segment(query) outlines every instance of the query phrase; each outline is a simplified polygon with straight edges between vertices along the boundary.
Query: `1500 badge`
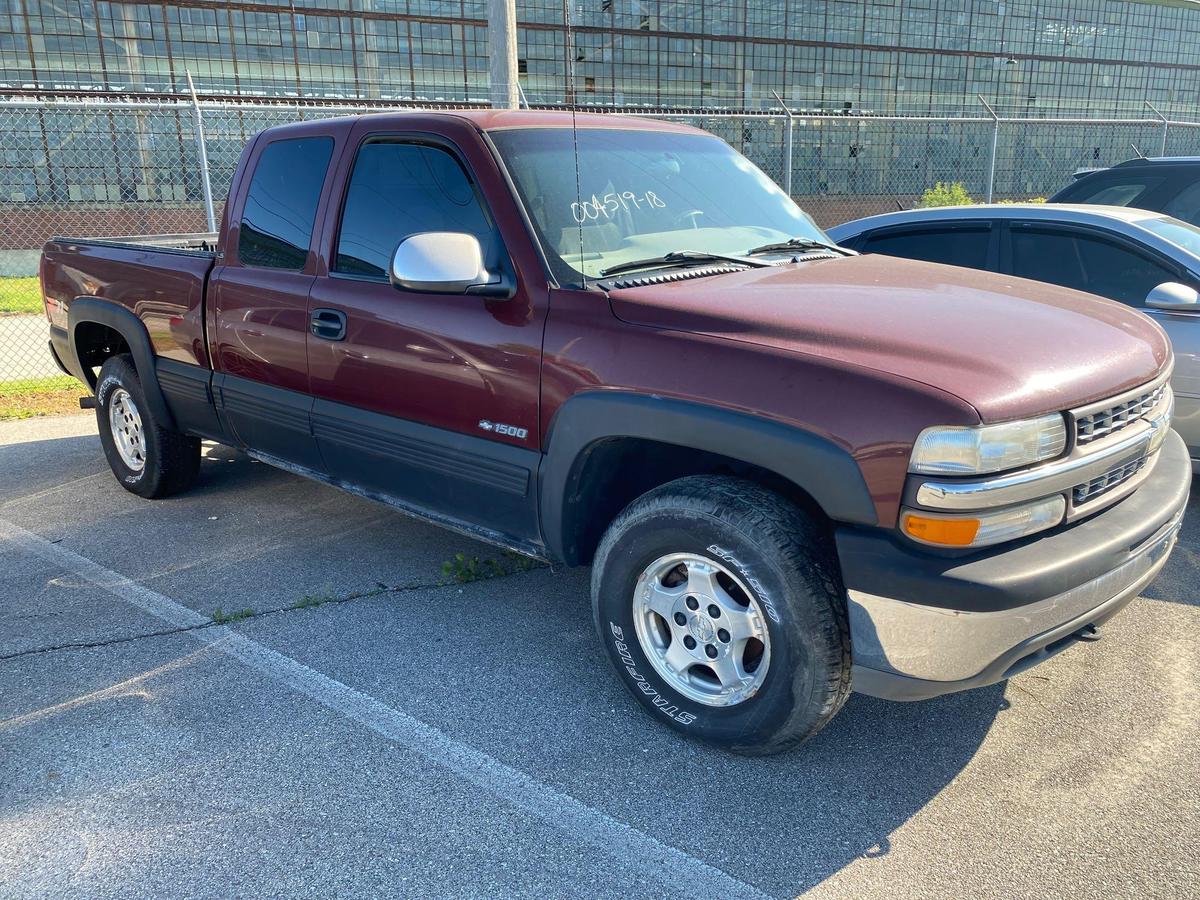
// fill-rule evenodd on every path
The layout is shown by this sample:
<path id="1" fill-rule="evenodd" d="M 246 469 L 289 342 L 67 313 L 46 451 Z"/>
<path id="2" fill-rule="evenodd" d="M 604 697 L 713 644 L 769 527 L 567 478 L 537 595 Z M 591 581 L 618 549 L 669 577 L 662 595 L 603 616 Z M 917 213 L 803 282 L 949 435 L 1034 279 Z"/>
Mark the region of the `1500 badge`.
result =
<path id="1" fill-rule="evenodd" d="M 502 435 L 523 439 L 528 436 L 528 429 L 502 423 L 495 423 L 488 420 L 481 420 L 478 427 L 483 430 Z"/>

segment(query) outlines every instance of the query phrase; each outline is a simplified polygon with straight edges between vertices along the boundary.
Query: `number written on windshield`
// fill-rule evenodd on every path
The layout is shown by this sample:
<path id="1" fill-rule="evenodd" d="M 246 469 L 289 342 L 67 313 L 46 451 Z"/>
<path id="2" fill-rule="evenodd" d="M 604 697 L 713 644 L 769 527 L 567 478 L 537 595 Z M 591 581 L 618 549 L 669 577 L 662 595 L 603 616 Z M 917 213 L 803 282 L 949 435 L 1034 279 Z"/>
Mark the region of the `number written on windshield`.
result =
<path id="1" fill-rule="evenodd" d="M 639 196 L 630 191 L 618 192 L 608 192 L 601 198 L 594 194 L 587 200 L 571 203 L 572 215 L 577 223 L 582 224 L 588 221 L 595 221 L 602 216 L 607 219 L 619 210 L 629 211 L 631 207 L 640 210 L 644 205 L 650 208 L 664 208 L 668 205 L 653 191 L 647 191 Z"/>

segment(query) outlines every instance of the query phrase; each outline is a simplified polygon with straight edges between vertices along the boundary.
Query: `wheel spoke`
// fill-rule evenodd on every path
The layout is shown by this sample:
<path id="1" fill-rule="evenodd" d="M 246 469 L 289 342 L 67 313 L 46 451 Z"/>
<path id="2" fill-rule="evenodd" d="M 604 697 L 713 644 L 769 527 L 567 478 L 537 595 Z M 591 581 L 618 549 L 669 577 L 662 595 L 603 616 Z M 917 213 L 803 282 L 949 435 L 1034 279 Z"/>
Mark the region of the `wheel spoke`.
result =
<path id="1" fill-rule="evenodd" d="M 687 592 L 695 596 L 702 601 L 715 600 L 721 602 L 722 598 L 731 604 L 732 600 L 718 582 L 716 567 L 698 560 L 692 560 L 687 563 Z"/>
<path id="2" fill-rule="evenodd" d="M 681 675 L 697 661 L 684 645 L 681 639 L 675 638 L 663 655 L 663 662 L 674 672 Z"/>
<path id="3" fill-rule="evenodd" d="M 734 688 L 752 677 L 746 671 L 742 663 L 745 642 L 741 641 L 733 645 L 727 653 L 709 662 L 710 666 L 721 683 L 722 688 L 727 689 Z"/>
<path id="4" fill-rule="evenodd" d="M 670 621 L 673 612 L 686 592 L 686 584 L 675 587 L 666 587 L 657 581 L 648 587 L 649 592 L 645 599 L 646 605 L 657 614 Z"/>
<path id="5" fill-rule="evenodd" d="M 731 609 L 722 607 L 721 626 L 728 631 L 734 644 L 751 637 L 763 638 L 763 629 L 757 615 L 746 608 L 736 605 Z"/>

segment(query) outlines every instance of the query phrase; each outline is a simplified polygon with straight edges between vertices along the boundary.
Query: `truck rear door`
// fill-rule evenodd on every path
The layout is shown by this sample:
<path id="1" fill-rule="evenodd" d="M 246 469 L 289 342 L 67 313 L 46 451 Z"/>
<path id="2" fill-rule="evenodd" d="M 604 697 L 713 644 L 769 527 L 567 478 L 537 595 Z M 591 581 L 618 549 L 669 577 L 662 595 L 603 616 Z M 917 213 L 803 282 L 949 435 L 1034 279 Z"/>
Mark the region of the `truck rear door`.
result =
<path id="1" fill-rule="evenodd" d="M 338 131 L 328 123 L 314 122 L 311 127 L 291 130 L 275 138 L 261 137 L 247 159 L 247 185 L 233 198 L 223 259 L 211 281 L 208 313 L 210 352 L 215 372 L 214 391 L 218 408 L 229 430 L 249 448 L 321 473 L 324 469 L 311 429 L 307 357 L 308 295 L 314 279 L 315 256 L 312 247 L 331 166 L 336 157 Z"/>
<path id="2" fill-rule="evenodd" d="M 495 207 L 513 204 L 481 139 L 471 131 L 457 144 L 444 135 L 426 132 L 382 133 L 367 119 L 356 128 L 347 147 L 347 162 L 331 190 L 342 206 L 331 206 L 326 222 L 325 265 L 310 292 L 308 351 L 314 433 L 332 475 L 467 523 L 531 541 L 537 537 L 535 474 L 539 458 L 539 377 L 547 286 L 517 272 Z M 515 293 L 506 299 L 416 292 L 394 288 L 387 277 L 392 254 L 402 239 L 421 232 L 465 232 L 479 239 L 488 268 L 501 267 L 514 275 Z M 486 197 L 480 181 L 494 191 Z"/>

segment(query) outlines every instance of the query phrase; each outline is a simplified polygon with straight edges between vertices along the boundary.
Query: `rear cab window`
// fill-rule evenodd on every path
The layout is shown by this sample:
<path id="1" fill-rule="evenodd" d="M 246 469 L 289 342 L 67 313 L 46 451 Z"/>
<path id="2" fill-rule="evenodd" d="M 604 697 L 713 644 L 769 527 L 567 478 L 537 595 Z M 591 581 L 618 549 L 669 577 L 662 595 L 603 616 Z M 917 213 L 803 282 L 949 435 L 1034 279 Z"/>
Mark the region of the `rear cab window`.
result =
<path id="1" fill-rule="evenodd" d="M 238 243 L 238 259 L 242 265 L 299 271 L 304 268 L 312 238 L 316 214 L 334 145 L 332 137 L 316 136 L 274 141 L 266 146 L 259 156 L 250 181 L 240 221 Z"/>

